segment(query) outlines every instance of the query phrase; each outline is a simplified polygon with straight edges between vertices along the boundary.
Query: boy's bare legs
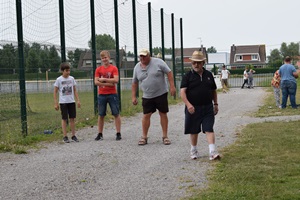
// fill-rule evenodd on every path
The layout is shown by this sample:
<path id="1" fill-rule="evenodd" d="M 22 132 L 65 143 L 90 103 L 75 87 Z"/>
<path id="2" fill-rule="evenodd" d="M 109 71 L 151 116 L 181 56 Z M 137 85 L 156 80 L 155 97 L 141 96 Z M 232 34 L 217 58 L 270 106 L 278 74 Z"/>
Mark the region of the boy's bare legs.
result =
<path id="1" fill-rule="evenodd" d="M 214 132 L 206 132 L 206 137 L 209 145 L 210 144 L 215 144 L 215 137 Z"/>
<path id="2" fill-rule="evenodd" d="M 63 135 L 65 138 L 67 135 L 67 120 L 62 119 L 61 123 L 62 127 Z"/>
<path id="3" fill-rule="evenodd" d="M 101 140 L 103 140 L 103 134 L 102 134 L 104 126 L 104 120 L 105 116 L 102 116 L 98 115 L 98 133 L 96 138 L 95 139 L 96 141 Z"/>
<path id="4" fill-rule="evenodd" d="M 121 129 L 121 119 L 120 115 L 114 116 L 115 118 L 115 122 L 116 132 L 119 133 L 120 133 Z"/>
<path id="5" fill-rule="evenodd" d="M 103 132 L 104 124 L 104 116 L 98 116 L 98 133 L 102 133 Z"/>
<path id="6" fill-rule="evenodd" d="M 72 135 L 73 136 L 75 136 L 75 119 L 74 118 L 70 118 L 70 127 Z"/>

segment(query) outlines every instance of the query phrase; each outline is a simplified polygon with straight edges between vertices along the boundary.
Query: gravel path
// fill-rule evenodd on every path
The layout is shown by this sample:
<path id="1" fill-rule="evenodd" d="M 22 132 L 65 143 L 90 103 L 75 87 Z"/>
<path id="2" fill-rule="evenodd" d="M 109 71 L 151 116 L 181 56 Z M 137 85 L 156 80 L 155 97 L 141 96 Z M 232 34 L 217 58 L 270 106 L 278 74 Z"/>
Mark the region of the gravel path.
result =
<path id="1" fill-rule="evenodd" d="M 170 106 L 169 121 L 169 134 L 172 144 L 168 146 L 163 145 L 161 139 L 161 129 L 157 112 L 152 116 L 149 134 L 148 145 L 142 146 L 136 145 L 141 134 L 141 114 L 128 118 L 122 118 L 122 141 L 115 141 L 115 133 L 113 124 L 105 124 L 104 141 L 94 141 L 97 131 L 97 127 L 83 129 L 77 132 L 80 143 L 64 144 L 60 142 L 54 142 L 37 151 L 33 151 L 25 155 L 17 155 L 9 153 L 0 154 L 0 199 L 31 199 L 87 199 L 94 200 L 103 199 L 107 200 L 128 199 L 178 199 L 188 196 L 187 190 L 191 187 L 200 188 L 206 185 L 206 173 L 211 167 L 208 157 L 208 147 L 204 134 L 200 134 L 199 143 L 201 158 L 197 160 L 189 160 L 189 137 L 183 134 L 184 104 Z M 257 110 L 262 103 L 265 92 L 260 87 L 252 90 L 232 89 L 228 94 L 219 94 L 219 113 L 216 118 L 215 128 L 216 136 L 216 143 L 221 153 L 222 148 L 234 142 L 236 134 L 247 123 L 282 120 L 300 120 L 300 116 L 260 118 L 254 118 L 247 114 Z"/>

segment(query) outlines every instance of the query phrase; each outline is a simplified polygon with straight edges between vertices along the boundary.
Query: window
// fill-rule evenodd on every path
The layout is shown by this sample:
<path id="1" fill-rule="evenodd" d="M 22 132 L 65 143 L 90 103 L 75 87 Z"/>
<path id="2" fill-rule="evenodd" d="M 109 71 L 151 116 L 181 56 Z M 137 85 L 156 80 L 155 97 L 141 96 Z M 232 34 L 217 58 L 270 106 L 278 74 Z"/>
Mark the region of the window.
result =
<path id="1" fill-rule="evenodd" d="M 258 60 L 258 55 L 256 53 L 255 55 L 251 55 L 251 60 Z"/>
<path id="2" fill-rule="evenodd" d="M 243 56 L 241 55 L 236 55 L 236 61 L 242 61 L 243 60 Z"/>

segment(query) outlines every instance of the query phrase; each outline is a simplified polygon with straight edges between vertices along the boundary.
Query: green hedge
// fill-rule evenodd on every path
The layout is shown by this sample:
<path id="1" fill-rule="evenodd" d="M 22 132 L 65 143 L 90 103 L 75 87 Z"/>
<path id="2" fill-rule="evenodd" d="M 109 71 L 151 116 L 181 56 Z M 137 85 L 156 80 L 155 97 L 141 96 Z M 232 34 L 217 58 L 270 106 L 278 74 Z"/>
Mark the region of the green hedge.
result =
<path id="1" fill-rule="evenodd" d="M 71 76 L 73 76 L 77 79 L 88 79 L 92 77 L 93 76 L 92 72 L 88 71 L 71 71 Z M 25 73 L 25 79 L 28 80 L 46 80 L 46 74 L 45 72 L 43 73 Z M 19 74 L 15 73 L 16 74 L 0 74 L 0 81 L 8 81 L 6 80 L 13 81 L 18 81 L 19 79 Z M 59 72 L 48 72 L 48 80 L 54 80 L 62 74 Z"/>

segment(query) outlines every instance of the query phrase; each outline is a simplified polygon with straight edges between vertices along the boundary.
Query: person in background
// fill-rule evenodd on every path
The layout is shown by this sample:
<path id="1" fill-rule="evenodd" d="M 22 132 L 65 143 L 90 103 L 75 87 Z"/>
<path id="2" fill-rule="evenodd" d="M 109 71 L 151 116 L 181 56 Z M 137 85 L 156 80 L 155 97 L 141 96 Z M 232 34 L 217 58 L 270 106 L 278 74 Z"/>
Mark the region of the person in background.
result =
<path id="1" fill-rule="evenodd" d="M 148 132 L 150 125 L 150 119 L 152 114 L 158 110 L 159 112 L 163 136 L 162 137 L 163 144 L 170 145 L 171 143 L 168 137 L 168 118 L 167 114 L 169 110 L 168 105 L 168 85 L 165 76 L 166 74 L 169 82 L 171 96 L 175 96 L 176 92 L 174 81 L 173 74 L 171 70 L 168 66 L 163 60 L 158 58 L 154 58 L 150 56 L 150 52 L 146 49 L 142 49 L 139 53 L 140 62 L 135 65 L 133 74 L 132 85 L 132 101 L 133 105 L 137 105 L 138 101 L 136 96 L 136 92 L 138 88 L 138 83 L 140 83 L 141 89 L 143 91 L 142 104 L 143 108 L 142 129 L 142 136 L 137 144 L 142 145 L 146 145 L 148 140 Z"/>
<path id="2" fill-rule="evenodd" d="M 224 93 L 228 92 L 228 87 L 229 87 L 228 83 L 228 79 L 230 74 L 231 73 L 227 70 L 225 65 L 223 65 L 222 68 L 220 76 L 222 86 L 223 92 Z"/>
<path id="3" fill-rule="evenodd" d="M 246 87 L 250 89 L 251 87 L 253 89 L 254 88 L 253 85 L 253 74 L 256 72 L 252 69 L 250 69 L 248 73 L 248 87 Z"/>
<path id="4" fill-rule="evenodd" d="M 241 87 L 243 89 L 245 84 L 249 85 L 248 84 L 248 69 L 246 66 L 245 69 L 243 73 L 243 83 Z"/>
<path id="5" fill-rule="evenodd" d="M 191 148 L 190 152 L 191 156 L 191 159 L 197 159 L 199 156 L 197 148 L 198 134 L 202 131 L 206 136 L 209 146 L 209 160 L 213 160 L 220 159 L 220 156 L 216 149 L 215 142 L 215 135 L 213 127 L 215 120 L 215 116 L 218 112 L 217 87 L 212 73 L 208 71 L 203 67 L 206 59 L 201 51 L 195 51 L 190 59 L 192 62 L 192 67 L 191 71 L 187 72 L 184 76 L 181 83 L 180 90 L 180 94 L 182 99 L 185 104 L 185 123 L 184 134 L 190 134 L 190 140 Z"/>
<path id="6" fill-rule="evenodd" d="M 272 87 L 273 87 L 275 102 L 276 102 L 276 106 L 279 108 L 281 108 L 280 99 L 280 79 L 279 70 L 275 70 L 277 71 L 275 72 L 271 82 Z"/>
<path id="7" fill-rule="evenodd" d="M 63 140 L 66 144 L 70 142 L 67 135 L 67 123 L 69 117 L 70 123 L 70 127 L 72 136 L 71 137 L 72 141 L 79 142 L 75 134 L 75 126 L 76 110 L 75 97 L 76 99 L 78 108 L 82 107 L 81 106 L 78 94 L 76 88 L 76 82 L 73 76 L 70 76 L 70 67 L 69 63 L 63 62 L 65 63 L 61 63 L 60 68 L 62 75 L 57 78 L 54 84 L 54 95 L 53 93 L 54 101 L 54 106 L 55 110 L 61 110 L 62 119 L 61 123 L 63 135 Z M 59 93 L 59 101 L 57 101 L 57 93 Z"/>
<path id="8" fill-rule="evenodd" d="M 99 112 L 98 121 L 98 133 L 95 139 L 96 141 L 103 140 L 104 119 L 106 115 L 107 107 L 107 102 L 109 105 L 113 116 L 114 116 L 116 131 L 116 140 L 122 140 L 121 133 L 121 121 L 119 105 L 119 100 L 118 95 L 116 89 L 116 85 L 119 81 L 119 77 L 118 68 L 110 63 L 110 53 L 105 50 L 100 52 L 101 62 L 102 65 L 97 67 L 95 71 L 95 75 L 94 84 L 98 86 L 98 114 Z"/>
<path id="9" fill-rule="evenodd" d="M 290 101 L 292 108 L 296 109 L 297 107 L 296 103 L 296 99 L 297 83 L 296 78 L 298 78 L 298 74 L 295 67 L 291 64 L 291 57 L 287 56 L 284 60 L 284 64 L 279 68 L 279 74 L 281 78 L 280 85 L 282 93 L 282 100 L 281 107 L 282 109 L 286 108 L 287 100 L 289 96 L 290 100 Z"/>

